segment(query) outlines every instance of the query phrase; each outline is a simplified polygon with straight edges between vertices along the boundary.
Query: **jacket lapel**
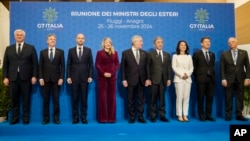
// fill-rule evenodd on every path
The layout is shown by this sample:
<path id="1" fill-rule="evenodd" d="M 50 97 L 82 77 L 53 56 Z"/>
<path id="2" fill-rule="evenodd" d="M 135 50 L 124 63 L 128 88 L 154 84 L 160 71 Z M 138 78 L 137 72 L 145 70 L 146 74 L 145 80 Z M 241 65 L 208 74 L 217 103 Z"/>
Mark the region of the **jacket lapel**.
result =
<path id="1" fill-rule="evenodd" d="M 232 55 L 231 50 L 228 50 L 227 55 L 230 61 L 230 63 L 231 61 L 233 65 L 234 63 Z"/>
<path id="2" fill-rule="evenodd" d="M 48 49 L 47 48 L 44 52 L 45 57 L 47 60 L 47 61 L 51 62 L 50 61 L 48 53 Z"/>
<path id="3" fill-rule="evenodd" d="M 72 54 L 75 59 L 76 57 L 76 59 L 79 63 L 79 60 L 77 52 L 77 46 L 76 46 L 73 51 L 72 53 L 74 54 Z M 84 53 L 84 52 L 83 50 L 82 53 L 82 57 Z"/>
<path id="4" fill-rule="evenodd" d="M 135 64 L 137 64 L 135 56 L 134 56 L 132 48 L 131 48 L 129 52 L 131 58 L 134 58 L 131 60 L 133 60 Z M 141 54 L 139 50 L 140 56 Z M 141 55 L 140 58 L 141 60 Z"/>

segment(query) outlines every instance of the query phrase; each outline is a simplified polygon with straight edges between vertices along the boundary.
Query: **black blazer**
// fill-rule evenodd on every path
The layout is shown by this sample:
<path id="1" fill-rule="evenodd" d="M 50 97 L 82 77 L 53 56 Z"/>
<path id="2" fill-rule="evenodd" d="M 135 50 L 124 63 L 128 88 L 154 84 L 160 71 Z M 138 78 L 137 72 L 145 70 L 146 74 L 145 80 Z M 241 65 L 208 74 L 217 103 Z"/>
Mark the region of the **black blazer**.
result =
<path id="1" fill-rule="evenodd" d="M 84 46 L 83 49 L 81 61 L 80 62 L 77 55 L 77 51 L 76 47 L 70 48 L 68 52 L 67 65 L 67 78 L 71 78 L 73 82 L 76 81 L 80 80 L 86 82 L 87 82 L 88 78 L 89 77 L 93 78 L 93 61 L 92 52 L 90 48 Z"/>
<path id="2" fill-rule="evenodd" d="M 215 82 L 215 67 L 214 69 L 215 63 L 215 54 L 213 52 L 209 51 L 209 57 L 210 59 L 208 63 L 206 60 L 204 54 L 202 50 L 195 52 L 193 56 L 194 73 L 194 76 L 197 83 L 205 83 L 208 76 L 207 73 L 208 69 L 211 75 L 212 81 Z"/>
<path id="3" fill-rule="evenodd" d="M 237 62 L 235 66 L 234 64 L 232 55 L 231 50 L 226 51 L 221 54 L 220 64 L 221 74 L 222 80 L 225 79 L 230 83 L 234 82 L 236 80 L 241 83 L 243 83 L 244 79 L 249 79 L 250 77 L 249 60 L 247 51 L 239 49 L 238 48 Z"/>
<path id="4" fill-rule="evenodd" d="M 20 56 L 17 55 L 16 48 L 16 44 L 11 45 L 6 48 L 4 56 L 3 67 L 3 76 L 4 78 L 8 78 L 11 81 L 15 81 L 17 78 L 18 72 L 18 68 L 19 66 L 19 71 L 20 79 L 23 80 L 30 80 L 32 76 L 33 77 L 37 77 L 38 75 L 38 63 L 37 54 L 34 46 L 29 44 L 24 43 L 22 49 Z"/>
<path id="5" fill-rule="evenodd" d="M 132 49 L 128 49 L 122 52 L 121 67 L 121 73 L 122 81 L 126 80 L 128 82 L 128 86 L 134 86 L 140 83 L 144 86 L 145 85 L 145 81 L 149 78 L 147 72 L 146 66 L 147 58 L 147 52 L 141 49 L 139 51 L 140 55 L 140 59 L 139 66 L 137 63 L 134 55 Z"/>
<path id="6" fill-rule="evenodd" d="M 158 84 L 160 83 L 162 78 L 163 78 L 164 84 L 167 84 L 167 80 L 171 80 L 171 61 L 170 54 L 164 51 L 162 52 L 163 54 L 163 59 L 162 64 L 159 59 L 161 59 L 158 54 L 156 50 L 154 50 L 150 52 L 149 51 L 148 56 L 147 68 L 148 70 L 149 78 L 152 82 L 154 84 Z"/>
<path id="7" fill-rule="evenodd" d="M 40 52 L 39 70 L 39 77 L 40 79 L 44 79 L 45 82 L 47 82 L 51 80 L 53 82 L 58 82 L 59 79 L 64 79 L 65 68 L 64 51 L 58 48 L 55 49 L 55 53 L 52 63 L 49 59 L 48 52 L 48 47 Z"/>

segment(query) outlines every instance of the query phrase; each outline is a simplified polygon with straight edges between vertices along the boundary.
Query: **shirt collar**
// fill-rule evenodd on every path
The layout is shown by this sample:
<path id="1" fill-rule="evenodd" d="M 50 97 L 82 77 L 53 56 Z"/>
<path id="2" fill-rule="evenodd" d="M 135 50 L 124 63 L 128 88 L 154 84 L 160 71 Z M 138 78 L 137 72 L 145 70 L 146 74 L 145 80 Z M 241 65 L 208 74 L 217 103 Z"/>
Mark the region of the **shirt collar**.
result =
<path id="1" fill-rule="evenodd" d="M 132 51 L 135 51 L 140 49 L 136 49 L 136 48 L 132 46 Z"/>
<path id="2" fill-rule="evenodd" d="M 238 52 L 238 49 L 232 50 L 231 48 L 231 52 L 235 52 L 234 51 Z"/>
<path id="3" fill-rule="evenodd" d="M 21 48 L 23 46 L 24 42 L 22 42 L 20 43 L 16 43 L 16 47 L 17 46 L 20 44 L 21 44 Z"/>
<path id="4" fill-rule="evenodd" d="M 77 46 L 78 50 L 79 48 L 83 48 L 83 44 L 82 46 L 78 45 Z"/>
<path id="5" fill-rule="evenodd" d="M 55 50 L 55 47 L 50 48 L 52 47 L 48 47 L 48 50 L 53 49 L 51 50 Z"/>
<path id="6" fill-rule="evenodd" d="M 161 53 L 163 51 L 161 50 L 156 49 L 157 53 Z"/>
<path id="7" fill-rule="evenodd" d="M 204 50 L 206 49 L 202 48 L 203 53 L 209 52 L 209 50 Z"/>

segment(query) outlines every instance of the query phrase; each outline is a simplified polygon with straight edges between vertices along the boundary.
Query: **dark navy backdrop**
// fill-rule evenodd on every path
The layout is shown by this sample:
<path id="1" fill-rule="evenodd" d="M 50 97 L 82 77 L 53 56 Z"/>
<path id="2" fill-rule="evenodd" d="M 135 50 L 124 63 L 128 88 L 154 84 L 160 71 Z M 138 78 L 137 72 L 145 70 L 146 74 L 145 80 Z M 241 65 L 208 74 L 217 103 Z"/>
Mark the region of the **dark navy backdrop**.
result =
<path id="1" fill-rule="evenodd" d="M 122 51 L 131 47 L 131 37 L 136 34 L 142 35 L 144 43 L 143 49 L 148 51 L 153 49 L 153 38 L 161 35 L 164 39 L 164 50 L 168 52 L 172 55 L 175 51 L 178 40 L 185 39 L 189 44 L 191 54 L 200 48 L 200 38 L 203 36 L 211 36 L 211 49 L 216 55 L 216 79 L 215 100 L 213 114 L 216 117 L 222 117 L 224 112 L 223 107 L 223 101 L 224 93 L 220 84 L 219 65 L 219 57 L 222 51 L 227 49 L 227 39 L 231 36 L 235 36 L 234 4 L 213 4 L 195 3 L 191 4 L 171 3 L 105 3 L 53 2 L 11 2 L 10 6 L 11 24 L 10 32 L 11 32 L 10 42 L 14 44 L 13 31 L 18 28 L 26 30 L 26 42 L 35 45 L 38 56 L 41 49 L 47 48 L 46 39 L 48 34 L 53 33 L 57 35 L 57 47 L 62 48 L 65 52 L 65 62 L 66 62 L 69 48 L 75 46 L 75 37 L 77 33 L 84 33 L 86 40 L 85 45 L 92 48 L 93 58 L 95 60 L 97 50 L 101 49 L 101 40 L 105 37 L 111 37 L 114 45 L 119 54 L 120 59 Z M 60 93 L 61 120 L 71 120 L 71 115 L 70 88 L 65 82 Z M 42 120 L 42 99 L 39 85 L 38 84 L 33 88 L 31 120 Z M 126 106 L 126 90 L 121 85 L 120 76 L 117 82 L 117 116 L 118 120 L 127 117 Z M 96 82 L 94 78 L 94 82 L 90 84 L 88 102 L 88 118 L 96 120 Z M 175 92 L 173 84 L 166 90 L 167 112 L 167 117 L 175 117 Z M 190 109 L 190 117 L 196 117 L 196 87 L 194 82 L 191 89 Z M 147 88 L 146 96 L 147 104 L 149 101 L 148 97 L 149 93 Z M 148 103 L 145 108 L 147 111 Z"/>

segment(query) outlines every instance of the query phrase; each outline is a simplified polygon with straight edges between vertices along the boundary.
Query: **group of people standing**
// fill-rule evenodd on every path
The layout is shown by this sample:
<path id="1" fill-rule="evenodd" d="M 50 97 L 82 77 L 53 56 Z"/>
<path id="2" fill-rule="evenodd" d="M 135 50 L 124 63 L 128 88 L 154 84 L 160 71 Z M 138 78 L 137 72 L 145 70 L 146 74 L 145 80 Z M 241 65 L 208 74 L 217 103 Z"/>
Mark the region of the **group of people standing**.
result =
<path id="1" fill-rule="evenodd" d="M 35 47 L 24 42 L 25 36 L 25 31 L 21 29 L 17 29 L 14 33 L 16 43 L 6 48 L 3 65 L 4 86 L 9 86 L 12 104 L 10 125 L 19 123 L 21 103 L 22 107 L 23 124 L 29 124 L 30 114 L 30 106 L 32 85 L 36 84 L 37 78 L 42 89 L 43 105 L 43 119 L 42 124 L 48 124 L 50 121 L 50 98 L 52 95 L 53 107 L 53 122 L 60 125 L 60 119 L 59 88 L 64 82 L 64 73 L 66 67 L 66 78 L 67 82 L 71 87 L 72 93 L 71 97 L 72 101 L 72 124 L 76 124 L 80 122 L 87 125 L 88 91 L 88 85 L 93 81 L 94 65 L 97 71 L 97 114 L 99 123 L 112 123 L 116 122 L 116 90 L 117 72 L 120 67 L 121 72 L 122 84 L 127 89 L 128 105 L 129 123 L 134 123 L 137 116 L 138 122 L 146 123 L 144 116 L 145 99 L 144 92 L 146 87 L 150 87 L 150 121 L 155 123 L 158 116 L 160 121 L 167 122 L 169 121 L 166 117 L 165 91 L 166 87 L 171 85 L 173 71 L 174 75 L 173 81 L 175 86 L 176 96 L 176 116 L 180 122 L 185 122 L 189 121 L 188 116 L 189 102 L 192 80 L 191 76 L 194 72 L 194 77 L 197 84 L 197 93 L 198 112 L 200 121 L 216 121 L 212 116 L 212 108 L 215 84 L 215 54 L 209 50 L 210 46 L 210 37 L 205 37 L 201 38 L 201 50 L 196 52 L 192 57 L 189 53 L 189 47 L 187 41 L 181 40 L 177 43 L 176 52 L 171 59 L 170 54 L 163 50 L 164 42 L 162 37 L 156 37 L 153 42 L 155 50 L 148 52 L 142 49 L 143 43 L 143 38 L 139 35 L 134 35 L 131 40 L 132 47 L 122 52 L 121 63 L 119 63 L 118 53 L 114 48 L 111 38 L 104 38 L 101 43 L 102 49 L 98 51 L 96 56 L 95 65 L 93 63 L 92 50 L 84 45 L 85 37 L 82 33 L 77 34 L 76 39 L 76 46 L 69 49 L 68 54 L 67 63 L 65 67 L 64 51 L 56 47 L 56 35 L 52 34 L 48 35 L 47 40 L 48 48 L 41 50 L 39 60 L 37 58 Z M 230 121 L 232 117 L 233 90 L 236 92 L 236 120 L 247 121 L 242 115 L 243 105 L 243 96 L 244 86 L 250 85 L 250 79 L 249 60 L 247 52 L 237 48 L 237 42 L 236 38 L 229 38 L 228 43 L 230 49 L 221 54 L 220 62 L 222 82 L 222 85 L 225 89 L 226 121 Z"/>

